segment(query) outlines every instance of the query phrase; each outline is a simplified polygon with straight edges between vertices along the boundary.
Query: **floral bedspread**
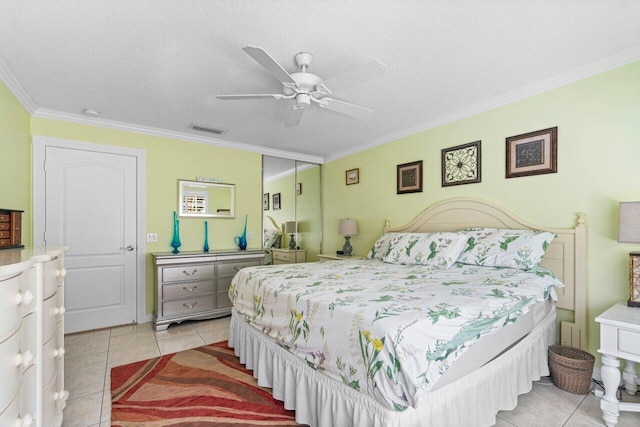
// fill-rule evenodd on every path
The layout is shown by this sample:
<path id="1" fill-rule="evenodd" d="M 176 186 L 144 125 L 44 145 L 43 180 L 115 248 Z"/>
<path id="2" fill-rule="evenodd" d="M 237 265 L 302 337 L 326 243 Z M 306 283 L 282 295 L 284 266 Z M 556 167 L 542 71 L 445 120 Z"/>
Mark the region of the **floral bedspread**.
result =
<path id="1" fill-rule="evenodd" d="M 284 348 L 302 358 L 312 367 L 338 379 L 355 389 L 371 395 L 388 407 L 400 411 L 415 404 L 419 398 L 431 388 L 461 354 L 481 337 L 494 332 L 528 311 L 528 307 L 537 301 L 556 297 L 554 286 L 563 286 L 552 273 L 542 268 L 525 271 L 516 269 L 485 267 L 457 264 L 446 270 L 425 267 L 388 264 L 375 260 L 345 261 L 251 267 L 243 269 L 233 279 L 229 292 L 234 308 L 251 325 L 274 339 Z"/>

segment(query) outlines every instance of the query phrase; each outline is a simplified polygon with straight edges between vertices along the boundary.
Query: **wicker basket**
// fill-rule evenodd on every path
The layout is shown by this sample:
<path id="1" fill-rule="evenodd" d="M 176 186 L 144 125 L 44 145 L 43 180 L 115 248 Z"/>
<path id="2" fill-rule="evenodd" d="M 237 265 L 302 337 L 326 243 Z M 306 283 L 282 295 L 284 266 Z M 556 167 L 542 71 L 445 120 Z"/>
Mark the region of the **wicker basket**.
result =
<path id="1" fill-rule="evenodd" d="M 565 346 L 553 345 L 548 348 L 550 370 L 553 384 L 557 387 L 568 392 L 576 394 L 587 394 L 590 390 L 592 374 L 595 358 L 593 355 L 582 350 Z"/>

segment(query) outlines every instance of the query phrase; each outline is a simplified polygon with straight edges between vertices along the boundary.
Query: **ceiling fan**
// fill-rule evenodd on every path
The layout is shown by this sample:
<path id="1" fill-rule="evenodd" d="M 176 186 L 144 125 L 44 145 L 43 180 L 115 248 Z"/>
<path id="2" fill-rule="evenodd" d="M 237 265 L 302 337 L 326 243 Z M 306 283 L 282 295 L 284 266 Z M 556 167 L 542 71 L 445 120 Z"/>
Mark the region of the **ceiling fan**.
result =
<path id="1" fill-rule="evenodd" d="M 292 99 L 296 101 L 292 107 L 285 122 L 285 126 L 289 127 L 298 125 L 306 108 L 315 103 L 323 108 L 360 119 L 368 117 L 372 110 L 367 108 L 329 97 L 333 92 L 381 77 L 386 73 L 386 66 L 379 61 L 375 60 L 357 68 L 326 80 L 314 74 L 307 72 L 314 57 L 308 52 L 297 53 L 294 59 L 301 72 L 289 73 L 262 48 L 253 46 L 247 46 L 242 49 L 274 76 L 283 84 L 283 92 L 279 94 L 255 94 L 217 95 L 217 99 L 228 100 L 251 99 Z"/>

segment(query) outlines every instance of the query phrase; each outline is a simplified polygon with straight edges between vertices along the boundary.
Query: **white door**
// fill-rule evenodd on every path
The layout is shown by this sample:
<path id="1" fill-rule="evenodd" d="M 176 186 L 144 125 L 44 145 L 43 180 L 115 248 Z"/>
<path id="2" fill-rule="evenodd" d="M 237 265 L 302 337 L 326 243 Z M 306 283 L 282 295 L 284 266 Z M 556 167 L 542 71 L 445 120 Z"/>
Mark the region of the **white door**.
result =
<path id="1" fill-rule="evenodd" d="M 132 156 L 74 149 L 45 146 L 45 244 L 50 245 L 64 245 L 70 248 L 65 257 L 66 276 L 65 281 L 65 333 L 74 332 L 136 322 L 136 234 L 136 158 Z"/>

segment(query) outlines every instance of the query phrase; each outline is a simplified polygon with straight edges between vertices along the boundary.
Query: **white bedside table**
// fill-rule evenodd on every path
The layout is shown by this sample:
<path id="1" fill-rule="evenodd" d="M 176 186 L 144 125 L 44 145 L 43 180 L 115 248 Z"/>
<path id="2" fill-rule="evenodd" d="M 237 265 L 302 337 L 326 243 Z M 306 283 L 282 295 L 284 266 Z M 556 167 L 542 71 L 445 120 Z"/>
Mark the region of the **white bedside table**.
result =
<path id="1" fill-rule="evenodd" d="M 627 307 L 625 303 L 618 303 L 597 317 L 595 321 L 600 323 L 600 347 L 598 351 L 602 356 L 602 364 L 601 373 L 605 389 L 600 405 L 603 412 L 603 417 L 607 426 L 612 427 L 617 424 L 619 411 L 625 411 L 640 412 L 640 403 L 619 402 L 616 397 L 616 392 L 621 378 L 619 358 L 625 359 L 626 365 L 622 377 L 626 392 L 631 395 L 635 395 L 638 390 L 638 384 L 639 378 L 635 369 L 635 362 L 640 362 L 640 308 L 632 307 Z"/>

